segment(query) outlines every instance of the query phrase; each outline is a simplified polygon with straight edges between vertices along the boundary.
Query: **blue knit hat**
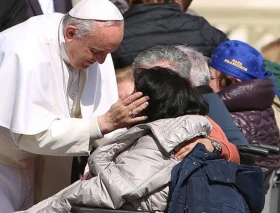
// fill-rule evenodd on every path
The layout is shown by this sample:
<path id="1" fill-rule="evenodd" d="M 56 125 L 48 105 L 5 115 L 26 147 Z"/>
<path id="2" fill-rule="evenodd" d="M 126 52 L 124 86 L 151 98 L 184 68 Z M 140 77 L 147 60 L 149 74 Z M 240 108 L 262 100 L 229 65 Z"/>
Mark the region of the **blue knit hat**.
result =
<path id="1" fill-rule="evenodd" d="M 239 41 L 235 40 L 231 40 L 222 43 L 216 48 L 213 54 L 211 59 L 210 66 L 219 71 L 223 73 L 242 80 L 244 81 L 247 80 L 265 78 L 270 74 L 264 68 L 264 64 L 262 55 L 257 50 L 246 43 Z"/>

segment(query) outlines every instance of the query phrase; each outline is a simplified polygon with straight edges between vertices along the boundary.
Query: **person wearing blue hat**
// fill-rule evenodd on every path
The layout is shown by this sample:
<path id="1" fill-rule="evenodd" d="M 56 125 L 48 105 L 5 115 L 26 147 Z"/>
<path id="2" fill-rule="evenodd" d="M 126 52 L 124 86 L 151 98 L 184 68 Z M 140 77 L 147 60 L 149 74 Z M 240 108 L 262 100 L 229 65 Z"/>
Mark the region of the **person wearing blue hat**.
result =
<path id="1" fill-rule="evenodd" d="M 273 74 L 265 69 L 264 60 L 260 52 L 248 44 L 237 40 L 232 40 L 221 43 L 214 51 L 209 65 L 211 78 L 209 85 L 210 85 L 214 92 L 216 92 L 224 102 L 235 122 L 245 135 L 249 143 L 259 143 L 279 146 L 279 131 L 272 106 L 273 100 L 278 91 L 276 84 L 274 82 L 274 78 Z M 265 179 L 269 182 L 271 179 L 273 172 L 280 167 L 280 156 L 276 155 L 275 156 L 261 157 L 256 157 L 256 164 L 262 167 L 266 168 L 270 171 Z"/>
<path id="2" fill-rule="evenodd" d="M 210 64 L 210 71 L 213 75 L 211 80 L 220 79 L 219 81 L 212 81 L 209 85 L 217 92 L 221 89 L 233 83 L 255 79 L 264 79 L 274 75 L 271 72 L 264 69 L 264 61 L 261 53 L 246 43 L 239 41 L 235 40 L 231 40 L 223 43 L 218 46 L 215 50 L 212 56 Z M 279 94 L 278 93 L 277 89 L 275 89 L 275 93 Z M 217 78 L 217 74 L 222 75 Z"/>

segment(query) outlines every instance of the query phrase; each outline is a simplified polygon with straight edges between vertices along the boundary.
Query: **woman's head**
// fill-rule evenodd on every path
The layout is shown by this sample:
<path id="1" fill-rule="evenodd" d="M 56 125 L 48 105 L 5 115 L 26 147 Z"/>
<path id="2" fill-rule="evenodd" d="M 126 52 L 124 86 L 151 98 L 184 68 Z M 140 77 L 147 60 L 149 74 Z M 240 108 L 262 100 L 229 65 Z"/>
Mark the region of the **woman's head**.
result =
<path id="1" fill-rule="evenodd" d="M 172 118 L 189 114 L 195 114 L 206 115 L 208 112 L 208 106 L 203 98 L 193 86 L 190 81 L 183 78 L 178 74 L 170 69 L 158 67 L 147 69 L 137 69 L 134 73 L 134 77 L 135 91 L 141 91 L 145 95 L 149 96 L 149 104 L 147 108 L 142 113 L 148 116 L 148 122 L 160 119 L 168 118 Z"/>
<path id="2" fill-rule="evenodd" d="M 210 64 L 210 68 L 211 80 L 210 85 L 213 89 L 216 92 L 225 87 L 231 84 L 239 82 L 248 80 L 266 78 L 270 74 L 265 70 L 263 58 L 260 52 L 248 44 L 240 41 L 234 40 L 224 42 L 217 47 L 214 52 L 212 56 Z"/>
<path id="3" fill-rule="evenodd" d="M 120 69 L 118 69 L 116 70 L 116 74 L 118 89 L 119 98 L 123 99 L 127 97 L 129 95 L 134 91 L 134 84 L 132 67 L 130 66 Z"/>

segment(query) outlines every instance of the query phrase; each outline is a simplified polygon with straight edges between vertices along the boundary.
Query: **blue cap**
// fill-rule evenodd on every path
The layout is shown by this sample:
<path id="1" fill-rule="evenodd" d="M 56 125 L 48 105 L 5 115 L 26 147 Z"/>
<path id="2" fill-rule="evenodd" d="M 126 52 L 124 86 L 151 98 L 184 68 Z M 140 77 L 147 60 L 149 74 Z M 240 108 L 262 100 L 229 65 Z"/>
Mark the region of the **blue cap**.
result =
<path id="1" fill-rule="evenodd" d="M 246 43 L 239 41 L 235 40 L 231 40 L 222 43 L 216 48 L 213 54 L 211 59 L 210 66 L 219 71 L 223 73 L 239 79 L 244 81 L 253 79 L 266 78 L 268 74 L 264 68 L 264 63 L 263 58 L 260 52 L 259 52 L 254 48 Z"/>
<path id="2" fill-rule="evenodd" d="M 248 44 L 241 41 L 235 40 L 230 40 L 220 44 L 215 50 L 212 56 L 209 66 L 223 73 L 243 81 L 255 79 L 261 79 L 270 77 L 274 84 L 275 90 L 275 94 L 279 94 L 278 88 L 275 83 L 274 75 L 269 71 L 265 70 L 264 60 L 262 54 L 254 48 Z"/>

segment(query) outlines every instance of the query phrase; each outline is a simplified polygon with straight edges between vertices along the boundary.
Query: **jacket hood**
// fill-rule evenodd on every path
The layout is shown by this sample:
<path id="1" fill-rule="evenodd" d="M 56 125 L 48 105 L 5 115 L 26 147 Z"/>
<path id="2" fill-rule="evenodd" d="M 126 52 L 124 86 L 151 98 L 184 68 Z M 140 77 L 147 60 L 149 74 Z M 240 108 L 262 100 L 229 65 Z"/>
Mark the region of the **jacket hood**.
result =
<path id="1" fill-rule="evenodd" d="M 163 119 L 155 121 L 150 123 L 144 124 L 139 124 L 122 133 L 121 133 L 113 138 L 103 146 L 106 146 L 110 144 L 114 144 L 116 151 L 112 150 L 112 152 L 118 153 L 124 150 L 142 137 L 148 135 L 152 135 L 166 152 L 169 153 L 177 146 L 181 143 L 191 139 L 195 137 L 200 136 L 208 137 L 212 129 L 211 124 L 205 116 L 195 115 L 187 115 L 179 117 L 167 119 Z M 99 146 L 99 150 L 103 150 L 102 146 Z M 91 157 L 95 158 L 93 153 Z"/>
<path id="2" fill-rule="evenodd" d="M 273 82 L 269 79 L 253 79 L 255 80 L 244 81 L 240 83 L 236 83 L 225 88 L 218 93 L 218 94 L 225 104 L 230 112 L 256 110 L 263 110 L 271 106 L 275 95 Z"/>
<path id="3" fill-rule="evenodd" d="M 168 119 L 163 119 L 155 121 L 150 123 L 144 124 L 140 124 L 136 126 L 131 129 L 131 131 L 135 131 L 135 128 L 145 130 L 143 129 L 150 130 L 154 136 L 161 145 L 166 152 L 169 153 L 177 146 L 181 143 L 191 139 L 198 136 L 202 136 L 206 137 L 211 133 L 212 127 L 208 120 L 205 116 L 193 115 L 187 115 L 185 116 Z"/>

